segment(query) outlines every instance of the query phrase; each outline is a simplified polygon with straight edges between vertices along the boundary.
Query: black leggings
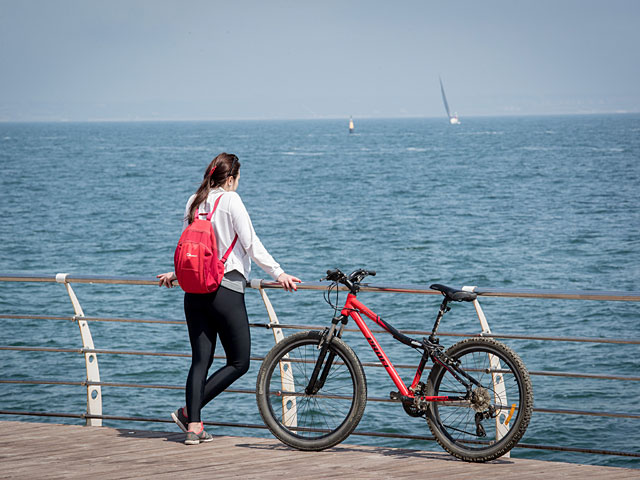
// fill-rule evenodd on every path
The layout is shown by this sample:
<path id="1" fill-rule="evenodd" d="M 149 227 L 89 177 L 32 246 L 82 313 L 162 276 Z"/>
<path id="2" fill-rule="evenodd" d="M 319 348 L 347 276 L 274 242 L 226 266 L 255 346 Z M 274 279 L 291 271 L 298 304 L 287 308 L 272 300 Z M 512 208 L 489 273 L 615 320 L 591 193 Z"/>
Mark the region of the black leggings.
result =
<path id="1" fill-rule="evenodd" d="M 186 385 L 186 403 L 189 422 L 201 422 L 200 410 L 236 380 L 248 371 L 250 355 L 250 337 L 247 312 L 244 301 L 244 294 L 221 287 L 215 292 L 210 294 L 184 294 L 184 306 L 192 352 L 192 362 Z M 227 364 L 215 372 L 206 380 L 208 370 L 212 364 L 218 334 L 227 358 Z"/>

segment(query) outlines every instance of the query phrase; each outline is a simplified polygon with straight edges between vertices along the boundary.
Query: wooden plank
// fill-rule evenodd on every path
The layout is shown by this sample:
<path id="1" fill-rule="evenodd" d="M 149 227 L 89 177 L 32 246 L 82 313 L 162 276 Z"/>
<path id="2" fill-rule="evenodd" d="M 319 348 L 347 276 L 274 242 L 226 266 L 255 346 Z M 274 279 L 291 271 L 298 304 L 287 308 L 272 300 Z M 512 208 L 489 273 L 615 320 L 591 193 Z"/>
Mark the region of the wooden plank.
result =
<path id="1" fill-rule="evenodd" d="M 394 448 L 343 444 L 323 452 L 303 452 L 288 448 L 274 439 L 221 436 L 213 436 L 215 441 L 197 446 L 184 446 L 182 433 L 162 432 L 22 422 L 0 421 L 0 477 L 33 478 L 85 478 L 91 476 L 102 479 L 129 477 L 161 479 L 172 479 L 178 476 L 196 478 L 228 478 L 285 480 L 292 477 L 302 477 L 311 479 L 356 478 L 364 479 L 445 477 L 449 479 L 488 478 L 517 478 L 521 480 L 557 478 L 582 480 L 589 479 L 640 479 L 640 470 L 518 459 L 502 459 L 484 464 L 473 464 L 460 461 L 445 453 Z"/>

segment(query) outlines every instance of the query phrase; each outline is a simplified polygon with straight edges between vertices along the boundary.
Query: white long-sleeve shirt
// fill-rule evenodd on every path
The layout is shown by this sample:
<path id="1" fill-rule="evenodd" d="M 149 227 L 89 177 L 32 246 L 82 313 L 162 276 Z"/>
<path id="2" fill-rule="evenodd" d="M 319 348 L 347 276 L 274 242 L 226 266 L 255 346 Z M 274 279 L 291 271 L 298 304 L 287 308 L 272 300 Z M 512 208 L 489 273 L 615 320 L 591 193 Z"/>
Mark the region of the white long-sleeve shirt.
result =
<path id="1" fill-rule="evenodd" d="M 198 207 L 198 213 L 208 213 L 212 211 L 217 198 L 222 194 L 222 198 L 211 220 L 214 226 L 219 256 L 223 256 L 233 241 L 237 233 L 238 239 L 225 264 L 225 274 L 237 269 L 248 281 L 251 268 L 251 259 L 275 280 L 284 272 L 280 266 L 267 251 L 258 237 L 253 227 L 248 213 L 239 195 L 233 191 L 228 192 L 218 187 L 209 193 L 208 198 Z M 188 215 L 191 204 L 195 197 L 195 193 L 189 199 L 186 205 L 183 230 L 188 226 Z"/>

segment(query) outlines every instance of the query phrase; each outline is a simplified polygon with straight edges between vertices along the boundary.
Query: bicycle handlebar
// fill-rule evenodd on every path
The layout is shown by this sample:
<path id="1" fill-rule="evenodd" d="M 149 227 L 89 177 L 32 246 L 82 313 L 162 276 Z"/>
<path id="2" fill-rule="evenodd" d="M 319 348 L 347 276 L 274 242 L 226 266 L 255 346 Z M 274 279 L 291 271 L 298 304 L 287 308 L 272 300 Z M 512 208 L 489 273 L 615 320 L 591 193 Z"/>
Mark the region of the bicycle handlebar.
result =
<path id="1" fill-rule="evenodd" d="M 321 280 L 327 280 L 338 283 L 341 283 L 348 287 L 351 291 L 356 286 L 367 276 L 375 276 L 376 272 L 372 270 L 360 269 L 355 270 L 347 276 L 343 272 L 336 268 L 337 269 L 327 270 L 327 276 Z"/>

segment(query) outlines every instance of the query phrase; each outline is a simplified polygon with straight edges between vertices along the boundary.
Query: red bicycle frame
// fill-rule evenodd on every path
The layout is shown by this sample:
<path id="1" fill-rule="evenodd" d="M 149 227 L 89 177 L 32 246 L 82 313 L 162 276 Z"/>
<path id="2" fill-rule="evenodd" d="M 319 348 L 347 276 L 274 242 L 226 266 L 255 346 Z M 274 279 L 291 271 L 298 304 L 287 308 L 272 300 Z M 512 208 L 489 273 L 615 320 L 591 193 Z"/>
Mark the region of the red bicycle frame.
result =
<path id="1" fill-rule="evenodd" d="M 398 389 L 400 396 L 413 398 L 415 390 L 419 383 L 426 363 L 426 356 L 423 355 L 413 380 L 411 386 L 407 387 L 381 346 L 359 313 L 362 313 L 387 331 L 391 332 L 387 324 L 375 313 L 358 300 L 354 293 L 349 293 L 345 304 L 341 311 L 341 315 L 351 317 L 355 322 L 374 352 L 377 357 Z M 438 402 L 452 400 L 454 398 L 447 396 L 422 396 L 421 400 Z"/>

